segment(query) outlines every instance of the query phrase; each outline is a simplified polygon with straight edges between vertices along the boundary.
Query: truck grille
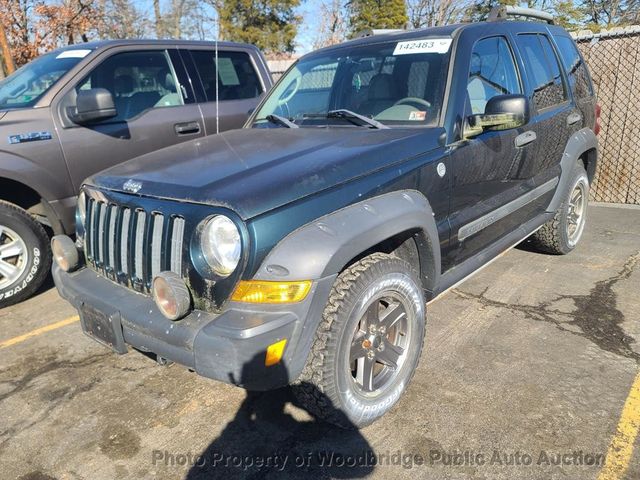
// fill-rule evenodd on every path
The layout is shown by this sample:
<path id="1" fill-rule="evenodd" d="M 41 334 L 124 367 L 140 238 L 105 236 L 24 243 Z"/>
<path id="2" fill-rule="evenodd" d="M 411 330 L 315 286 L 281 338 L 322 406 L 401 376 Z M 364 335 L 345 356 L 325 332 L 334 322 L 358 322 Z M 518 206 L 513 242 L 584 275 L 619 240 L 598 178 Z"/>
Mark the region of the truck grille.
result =
<path id="1" fill-rule="evenodd" d="M 166 216 L 158 212 L 148 212 L 139 208 L 131 208 L 87 198 L 85 234 L 85 252 L 89 266 L 100 273 L 113 280 L 141 292 L 149 292 L 152 280 L 159 272 L 169 270 L 182 275 L 182 252 L 185 224 L 185 220 L 179 216 Z"/>

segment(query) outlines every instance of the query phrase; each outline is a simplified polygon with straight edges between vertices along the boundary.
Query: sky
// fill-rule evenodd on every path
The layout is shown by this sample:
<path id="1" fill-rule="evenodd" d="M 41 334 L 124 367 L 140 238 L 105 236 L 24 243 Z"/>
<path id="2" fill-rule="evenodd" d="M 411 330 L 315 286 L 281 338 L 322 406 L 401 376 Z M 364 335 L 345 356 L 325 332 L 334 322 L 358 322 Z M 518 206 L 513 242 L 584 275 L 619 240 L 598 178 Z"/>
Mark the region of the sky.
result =
<path id="1" fill-rule="evenodd" d="M 301 5 L 298 9 L 298 14 L 304 19 L 298 30 L 296 53 L 301 54 L 306 53 L 312 50 L 312 46 L 319 24 L 320 0 L 303 0 Z M 153 17 L 153 5 L 152 0 L 135 0 L 135 3 L 142 12 L 146 12 L 151 20 Z M 214 40 L 216 28 L 214 23 L 211 26 L 211 33 L 206 40 Z M 216 14 L 213 9 L 209 7 L 205 7 L 212 16 Z M 167 0 L 161 1 L 163 7 L 167 2 Z"/>

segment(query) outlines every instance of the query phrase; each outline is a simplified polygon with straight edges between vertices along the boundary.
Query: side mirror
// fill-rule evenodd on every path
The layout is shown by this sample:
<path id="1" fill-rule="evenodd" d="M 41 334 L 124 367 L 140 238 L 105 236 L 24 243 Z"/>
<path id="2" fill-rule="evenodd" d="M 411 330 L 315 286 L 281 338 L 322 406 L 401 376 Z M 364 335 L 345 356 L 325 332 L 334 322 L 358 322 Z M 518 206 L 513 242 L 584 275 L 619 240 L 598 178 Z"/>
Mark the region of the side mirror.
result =
<path id="1" fill-rule="evenodd" d="M 109 91 L 103 88 L 95 88 L 87 90 L 80 90 L 77 95 L 76 104 L 76 110 L 73 116 L 72 120 L 79 124 L 91 123 L 114 117 L 117 115 L 113 97 Z"/>
<path id="2" fill-rule="evenodd" d="M 467 120 L 468 126 L 465 130 L 465 138 L 469 138 L 477 135 L 486 130 L 505 130 L 519 127 L 528 123 L 530 116 L 530 111 L 529 102 L 526 96 L 517 94 L 518 95 L 501 95 L 491 98 L 486 105 L 484 114 L 478 114 L 469 116 Z"/>

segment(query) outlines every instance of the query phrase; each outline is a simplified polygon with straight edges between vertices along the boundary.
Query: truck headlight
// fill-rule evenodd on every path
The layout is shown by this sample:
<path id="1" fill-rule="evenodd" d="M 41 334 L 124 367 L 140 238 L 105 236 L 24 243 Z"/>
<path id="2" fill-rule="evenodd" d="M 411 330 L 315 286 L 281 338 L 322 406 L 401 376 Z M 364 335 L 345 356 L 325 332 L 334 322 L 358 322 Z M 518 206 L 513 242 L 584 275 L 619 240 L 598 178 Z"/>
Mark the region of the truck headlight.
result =
<path id="1" fill-rule="evenodd" d="M 200 237 L 200 246 L 204 259 L 216 274 L 222 277 L 227 277 L 233 272 L 239 263 L 241 252 L 241 244 L 240 233 L 234 222 L 227 217 L 222 215 L 217 215 L 205 220 Z"/>

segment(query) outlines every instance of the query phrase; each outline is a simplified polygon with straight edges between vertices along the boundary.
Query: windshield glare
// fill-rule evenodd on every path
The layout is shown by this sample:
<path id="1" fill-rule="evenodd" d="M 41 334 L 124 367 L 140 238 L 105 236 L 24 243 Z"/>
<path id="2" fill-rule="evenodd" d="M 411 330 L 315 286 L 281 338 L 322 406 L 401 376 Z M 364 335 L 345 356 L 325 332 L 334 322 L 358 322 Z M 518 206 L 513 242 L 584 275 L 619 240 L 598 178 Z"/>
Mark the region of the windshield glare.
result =
<path id="1" fill-rule="evenodd" d="M 57 52 L 44 55 L 23 66 L 0 83 L 0 109 L 9 109 L 31 107 L 57 82 L 59 78 L 73 68 L 90 50 L 78 50 L 76 55 L 72 49 L 61 52 Z"/>
<path id="2" fill-rule="evenodd" d="M 255 126 L 268 128 L 276 126 L 265 121 L 267 116 L 276 115 L 287 118 L 301 126 L 336 124 L 345 125 L 344 119 L 327 119 L 327 113 L 333 110 L 346 109 L 376 120 L 390 126 L 429 126 L 437 124 L 441 109 L 448 62 L 450 53 L 397 53 L 397 41 L 380 44 L 372 44 L 336 50 L 323 56 L 315 56 L 299 61 L 285 76 L 272 91 L 256 115 Z"/>

